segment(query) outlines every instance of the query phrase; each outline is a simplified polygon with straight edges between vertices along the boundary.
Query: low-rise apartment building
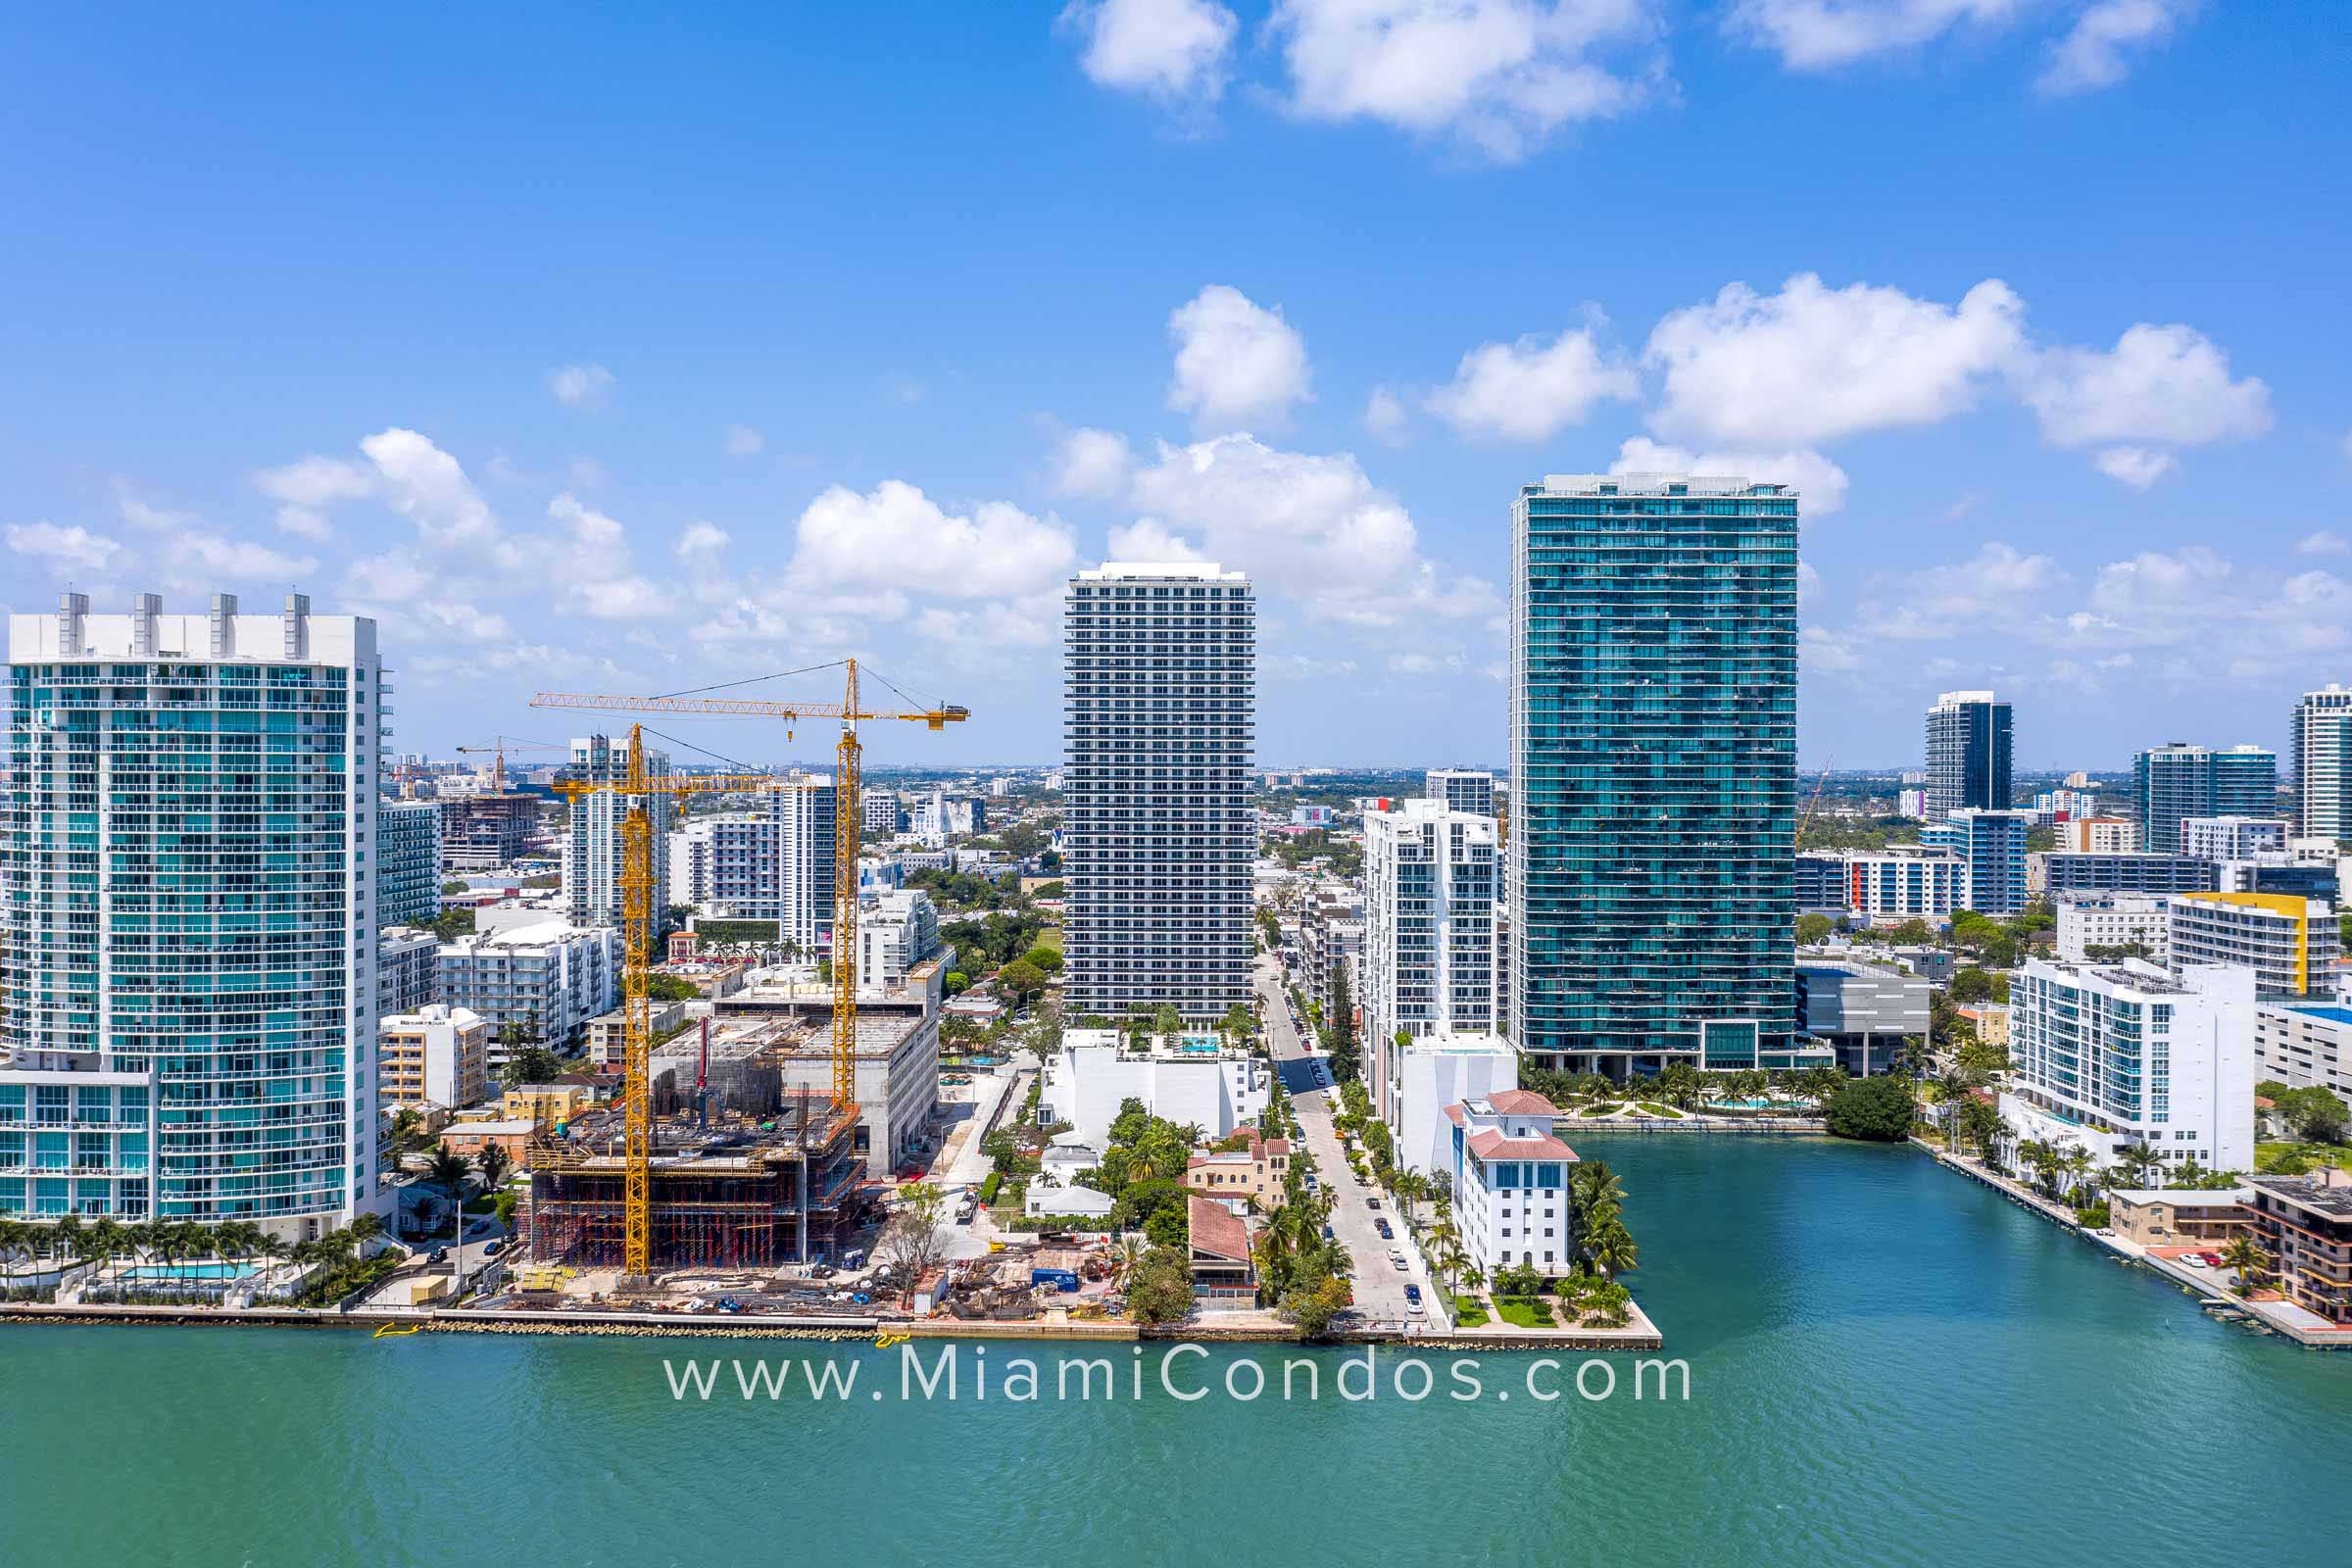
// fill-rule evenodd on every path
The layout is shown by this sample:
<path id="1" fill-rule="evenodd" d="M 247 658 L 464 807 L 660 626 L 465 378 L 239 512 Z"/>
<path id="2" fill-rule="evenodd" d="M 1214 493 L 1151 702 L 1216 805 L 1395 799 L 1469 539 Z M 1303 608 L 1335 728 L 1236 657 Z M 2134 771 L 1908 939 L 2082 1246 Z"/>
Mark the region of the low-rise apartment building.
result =
<path id="1" fill-rule="evenodd" d="M 457 1110 L 488 1099 L 488 1023 L 468 1009 L 434 1004 L 413 1012 L 385 1016 L 378 1024 L 378 1100 L 385 1108 L 438 1106 Z"/>
<path id="2" fill-rule="evenodd" d="M 1557 1110 L 1545 1098 L 1531 1091 L 1511 1090 L 1447 1106 L 1446 1115 L 1451 1127 L 1451 1173 L 1457 1222 L 1470 1262 L 1490 1278 L 1504 1269 L 1527 1265 L 1549 1277 L 1568 1273 L 1574 1261 L 1569 1178 L 1578 1155 L 1551 1132 Z"/>
<path id="3" fill-rule="evenodd" d="M 2328 1182 L 2323 1178 L 2254 1177 L 2250 1182 L 2255 1236 L 2270 1255 L 2274 1282 L 2289 1301 L 2339 1326 L 2352 1326 L 2352 1185 Z"/>

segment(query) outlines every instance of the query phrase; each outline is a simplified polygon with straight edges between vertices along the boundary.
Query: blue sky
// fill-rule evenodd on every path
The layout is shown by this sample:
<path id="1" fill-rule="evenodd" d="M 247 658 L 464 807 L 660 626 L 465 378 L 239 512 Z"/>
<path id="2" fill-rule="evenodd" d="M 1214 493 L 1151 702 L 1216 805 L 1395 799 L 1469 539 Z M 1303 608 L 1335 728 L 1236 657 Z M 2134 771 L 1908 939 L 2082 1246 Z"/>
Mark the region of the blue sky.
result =
<path id="1" fill-rule="evenodd" d="M 2016 700 L 2021 765 L 2115 765 L 2151 741 L 2281 742 L 2293 694 L 2352 674 L 2352 394 L 2344 386 L 2347 133 L 2336 22 L 2320 8 L 2138 0 L 1107 0 L 1074 6 L 698 7 L 691 24 L 538 8 L 51 13 L 22 19 L 0 62 L 0 564 L 10 610 L 43 609 L 69 579 L 114 611 L 134 592 L 306 592 L 384 620 L 405 750 L 576 727 L 524 706 L 536 688 L 666 692 L 857 654 L 911 691 L 970 705 L 962 734 L 875 737 L 876 761 L 1048 760 L 1058 750 L 1057 584 L 1111 554 L 1201 552 L 1261 579 L 1261 760 L 1411 763 L 1502 759 L 1509 497 L 1541 474 L 1692 462 L 1806 486 L 1802 756 L 1816 767 L 1908 760 L 1935 691 L 1991 684 Z M 718 724 L 700 734 L 730 756 L 816 757 L 823 739 Z"/>

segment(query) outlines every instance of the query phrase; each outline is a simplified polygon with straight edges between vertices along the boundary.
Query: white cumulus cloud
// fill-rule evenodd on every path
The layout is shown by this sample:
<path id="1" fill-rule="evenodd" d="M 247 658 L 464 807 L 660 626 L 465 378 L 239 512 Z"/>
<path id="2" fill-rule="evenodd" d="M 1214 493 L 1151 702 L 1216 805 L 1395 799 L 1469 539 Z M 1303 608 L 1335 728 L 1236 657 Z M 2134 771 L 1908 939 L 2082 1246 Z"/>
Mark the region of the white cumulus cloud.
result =
<path id="1" fill-rule="evenodd" d="M 1621 357 L 1600 346 L 1591 329 L 1566 330 L 1548 343 L 1531 334 L 1512 344 L 1488 342 L 1462 356 L 1452 382 L 1429 395 L 1426 408 L 1462 435 L 1528 442 L 1546 440 L 1568 425 L 1580 423 L 1596 402 L 1637 399 L 1642 388 L 1635 368 Z"/>
<path id="2" fill-rule="evenodd" d="M 1730 30 L 1780 55 L 1785 65 L 1797 71 L 1832 68 L 1876 55 L 1915 48 L 1964 26 L 1990 28 L 2008 24 L 2027 13 L 2038 0 L 1737 0 L 1725 17 Z"/>
<path id="3" fill-rule="evenodd" d="M 2115 442 L 2148 441 L 2186 444 L 2258 436 L 2268 431 L 2273 419 L 2267 384 L 2255 377 L 2231 380 L 2227 354 L 2190 326 L 2140 324 L 2126 329 L 2111 352 L 2087 348 L 2051 349 L 2033 358 L 2020 372 L 2022 397 L 2037 414 L 2044 435 L 2055 444 L 2070 447 Z"/>
<path id="4" fill-rule="evenodd" d="M 608 403 L 616 379 L 603 365 L 578 364 L 562 367 L 548 373 L 548 386 L 553 396 L 567 407 L 588 411 L 600 409 Z"/>
<path id="5" fill-rule="evenodd" d="M 1380 386 L 1374 388 L 1369 396 L 1363 417 L 1365 429 L 1384 444 L 1394 446 L 1402 444 L 1409 421 L 1410 416 L 1402 400 L 1391 388 Z"/>
<path id="6" fill-rule="evenodd" d="M 742 458 L 757 456 L 765 448 L 765 438 L 760 430 L 737 422 L 728 426 L 724 435 L 723 445 L 726 456 Z"/>
<path id="7" fill-rule="evenodd" d="M 1896 288 L 1859 284 L 1833 290 L 1809 272 L 1790 278 L 1778 295 L 1762 296 L 1742 282 L 1726 286 L 1711 303 L 1671 312 L 1652 329 L 1644 359 L 1664 370 L 1664 399 L 1650 422 L 1668 436 L 1740 445 L 1809 445 L 1874 429 L 1932 423 L 1972 407 L 1988 379 L 2023 348 L 2023 302 L 1998 279 L 1979 283 L 1954 308 L 1912 297 Z"/>
<path id="8" fill-rule="evenodd" d="M 2201 0 L 2099 0 L 2082 11 L 2065 37 L 2055 44 L 2037 85 L 2045 94 L 2062 95 L 2090 91 L 2114 85 L 2130 74 L 2132 53 L 2159 47 L 2200 8 Z"/>
<path id="9" fill-rule="evenodd" d="M 823 589 L 863 588 L 928 593 L 956 599 L 1018 597 L 1037 593 L 1065 578 L 1075 559 L 1075 538 L 1055 516 L 1036 517 L 1005 502 L 983 503 L 964 514 L 948 512 L 913 484 L 889 479 L 863 495 L 835 484 L 812 501 L 800 516 L 792 575 L 801 582 Z"/>
<path id="10" fill-rule="evenodd" d="M 1127 482 L 1131 462 L 1127 438 L 1115 432 L 1095 428 L 1079 428 L 1065 433 L 1054 454 L 1053 485 L 1058 494 L 1094 499 L 1104 499 L 1118 495 Z"/>
<path id="11" fill-rule="evenodd" d="M 2309 556 L 2328 556 L 2352 553 L 2352 541 L 2332 530 L 2319 530 L 2304 536 L 2295 543 L 2294 549 L 2297 554 Z"/>
<path id="12" fill-rule="evenodd" d="M 1291 405 L 1309 396 L 1309 368 L 1303 337 L 1283 318 L 1280 310 L 1262 308 L 1235 287 L 1212 284 L 1171 314 L 1167 326 L 1176 344 L 1173 377 L 1166 399 L 1169 408 L 1190 414 L 1201 433 L 1218 433 L 1244 427 L 1256 421 L 1284 419 Z"/>
<path id="13" fill-rule="evenodd" d="M 2173 455 L 2132 446 L 2118 446 L 2101 450 L 2093 459 L 2093 466 L 2102 473 L 2135 489 L 2145 490 L 2178 468 L 2178 461 Z"/>
<path id="14" fill-rule="evenodd" d="M 1658 26 L 1648 0 L 1280 0 L 1268 24 L 1290 77 L 1287 105 L 1299 118 L 1332 122 L 1371 120 L 1418 134 L 1448 133 L 1497 162 L 1517 159 L 1562 125 L 1616 117 L 1642 104 L 1657 90 L 1660 68 L 1638 48 L 1653 40 Z M 1636 52 L 1630 69 L 1619 66 L 1615 53 Z"/>
<path id="15" fill-rule="evenodd" d="M 1089 79 L 1103 87 L 1148 93 L 1165 100 L 1210 102 L 1219 97 L 1230 75 L 1230 54 L 1240 24 L 1233 11 L 1213 0 L 1074 0 L 1060 15 L 1059 24 L 1082 39 L 1079 65 Z"/>
<path id="16" fill-rule="evenodd" d="M 102 569 L 126 553 L 119 540 L 97 534 L 80 525 L 59 525 L 45 520 L 7 526 L 0 534 L 12 552 L 49 562 L 58 566 Z"/>

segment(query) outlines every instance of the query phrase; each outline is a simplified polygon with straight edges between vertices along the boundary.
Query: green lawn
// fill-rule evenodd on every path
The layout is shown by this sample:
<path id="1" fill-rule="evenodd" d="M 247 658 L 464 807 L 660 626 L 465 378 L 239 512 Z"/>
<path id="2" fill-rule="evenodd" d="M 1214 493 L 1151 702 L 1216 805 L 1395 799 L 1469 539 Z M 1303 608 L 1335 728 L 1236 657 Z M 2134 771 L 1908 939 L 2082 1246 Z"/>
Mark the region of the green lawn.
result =
<path id="1" fill-rule="evenodd" d="M 1614 1103 L 1605 1103 L 1589 1106 L 1579 1112 L 1580 1116 L 1588 1118 L 1596 1118 L 1611 1114 L 1621 1107 Z"/>
<path id="2" fill-rule="evenodd" d="M 1497 1310 L 1504 1321 L 1514 1326 L 1535 1329 L 1555 1328 L 1557 1324 L 1544 1303 L 1513 1298 L 1505 1298 L 1497 1301 Z"/>
<path id="3" fill-rule="evenodd" d="M 1681 1119 L 1684 1113 L 1673 1107 L 1661 1103 L 1644 1102 L 1640 1103 L 1640 1108 L 1645 1112 L 1665 1119 Z"/>
<path id="4" fill-rule="evenodd" d="M 2263 1173 L 2272 1170 L 2281 1156 L 2291 1150 L 2302 1148 L 2315 1163 L 2323 1162 L 2338 1168 L 2352 1169 L 2352 1149 L 2322 1146 L 2300 1146 L 2285 1142 L 2259 1142 L 2256 1147 L 2256 1170 Z"/>
<path id="5" fill-rule="evenodd" d="M 1472 1301 L 1457 1303 L 1455 1317 L 1457 1327 L 1468 1328 L 1482 1326 L 1489 1322 L 1489 1317 L 1483 1305 Z"/>
<path id="6" fill-rule="evenodd" d="M 1034 945 L 1048 948 L 1057 953 L 1061 952 L 1063 948 L 1062 932 L 1058 926 L 1048 924 L 1039 931 Z"/>

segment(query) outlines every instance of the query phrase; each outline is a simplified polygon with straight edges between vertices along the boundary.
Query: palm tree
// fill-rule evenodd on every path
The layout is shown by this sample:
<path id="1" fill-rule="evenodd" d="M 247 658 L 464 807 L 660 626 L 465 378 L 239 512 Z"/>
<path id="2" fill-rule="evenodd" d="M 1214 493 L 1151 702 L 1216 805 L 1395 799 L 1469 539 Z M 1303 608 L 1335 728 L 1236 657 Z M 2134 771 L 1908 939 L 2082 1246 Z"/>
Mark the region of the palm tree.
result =
<path id="1" fill-rule="evenodd" d="M 2234 1271 L 2237 1277 L 2238 1293 L 2242 1296 L 2260 1287 L 2263 1278 L 2271 1269 L 2272 1257 L 2251 1236 L 2241 1232 L 2223 1249 L 2222 1255 L 2225 1265 Z"/>
<path id="2" fill-rule="evenodd" d="M 428 1157 L 423 1179 L 429 1184 L 440 1187 L 450 1200 L 453 1213 L 453 1244 L 463 1244 L 463 1198 L 466 1185 L 471 1173 L 471 1166 L 465 1156 L 442 1142 Z"/>
<path id="3" fill-rule="evenodd" d="M 2086 1200 L 2091 1175 L 2097 1164 L 2086 1148 L 2078 1145 L 2069 1147 L 2058 1162 L 2067 1181 L 2070 1197 L 2079 1206 L 2087 1206 Z"/>
<path id="4" fill-rule="evenodd" d="M 2116 1162 L 2134 1188 L 2144 1187 L 2151 1171 L 2161 1166 L 2162 1155 L 2146 1143 L 2132 1143 L 2118 1152 Z"/>
<path id="5" fill-rule="evenodd" d="M 497 1190 L 513 1167 L 512 1157 L 503 1146 L 486 1142 L 475 1155 L 474 1164 L 480 1174 L 484 1191 L 489 1192 Z"/>

